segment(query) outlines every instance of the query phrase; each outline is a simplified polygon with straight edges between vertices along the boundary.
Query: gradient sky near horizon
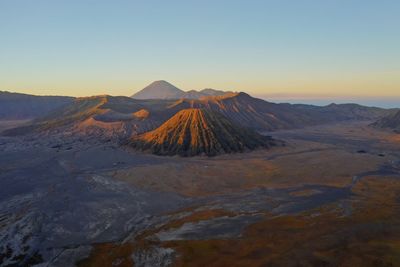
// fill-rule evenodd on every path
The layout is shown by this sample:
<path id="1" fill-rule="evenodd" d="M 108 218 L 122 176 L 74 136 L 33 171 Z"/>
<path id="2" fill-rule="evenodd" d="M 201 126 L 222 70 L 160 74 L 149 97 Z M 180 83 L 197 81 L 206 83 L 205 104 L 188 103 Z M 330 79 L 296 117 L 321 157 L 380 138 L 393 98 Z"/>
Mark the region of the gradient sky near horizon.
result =
<path id="1" fill-rule="evenodd" d="M 226 90 L 244 91 L 257 96 L 303 102 L 335 99 L 339 102 L 349 99 L 375 101 L 400 101 L 400 1 L 377 0 L 246 0 L 160 1 L 48 0 L 0 0 L 0 90 L 46 95 L 64 95 L 81 96 L 101 94 L 130 95 L 155 80 L 164 79 L 185 90 L 200 89 L 208 87 Z"/>

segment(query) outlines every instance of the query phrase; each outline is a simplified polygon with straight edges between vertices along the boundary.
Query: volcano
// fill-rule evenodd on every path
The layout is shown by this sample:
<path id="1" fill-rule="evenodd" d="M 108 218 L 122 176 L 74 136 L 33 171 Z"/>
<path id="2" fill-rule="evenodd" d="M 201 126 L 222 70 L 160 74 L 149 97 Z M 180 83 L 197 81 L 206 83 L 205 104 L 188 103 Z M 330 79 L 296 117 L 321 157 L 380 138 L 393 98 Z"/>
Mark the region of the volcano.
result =
<path id="1" fill-rule="evenodd" d="M 138 92 L 133 95 L 132 94 L 132 98 L 137 99 L 179 99 L 185 92 L 166 81 L 162 80 L 158 81 L 156 81 L 152 83 Z"/>
<path id="2" fill-rule="evenodd" d="M 241 152 L 252 150 L 261 147 L 268 148 L 277 144 L 278 142 L 269 137 L 261 135 L 252 130 L 238 126 L 234 124 L 220 113 L 205 109 L 188 108 L 180 111 L 155 130 L 136 136 L 132 137 L 129 143 L 134 148 L 145 151 L 149 151 L 155 154 L 162 155 L 171 155 L 190 156 L 201 155 L 214 156 L 218 154 Z"/>

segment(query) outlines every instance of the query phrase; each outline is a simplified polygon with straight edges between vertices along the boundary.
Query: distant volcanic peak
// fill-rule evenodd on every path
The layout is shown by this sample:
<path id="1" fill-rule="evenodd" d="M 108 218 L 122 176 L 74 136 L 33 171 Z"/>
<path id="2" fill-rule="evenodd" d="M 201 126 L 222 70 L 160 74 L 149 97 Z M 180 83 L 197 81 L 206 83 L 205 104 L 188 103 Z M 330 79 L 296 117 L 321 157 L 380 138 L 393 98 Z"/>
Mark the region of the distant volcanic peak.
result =
<path id="1" fill-rule="evenodd" d="M 166 81 L 162 80 L 160 80 L 152 83 L 138 92 L 133 95 L 132 98 L 139 99 L 179 99 L 185 92 Z"/>
<path id="2" fill-rule="evenodd" d="M 167 87 L 177 89 L 180 91 L 182 90 L 178 89 L 178 88 L 167 81 L 163 80 L 158 80 L 153 82 L 147 87 L 151 86 L 154 87 L 159 87 L 157 86 L 163 87 Z"/>
<path id="3" fill-rule="evenodd" d="M 192 156 L 202 154 L 210 156 L 225 153 L 241 152 L 254 149 L 258 147 L 269 147 L 275 144 L 272 139 L 258 134 L 250 130 L 242 128 L 232 124 L 229 120 L 219 113 L 204 109 L 191 108 L 180 111 L 158 128 L 154 130 L 132 138 L 130 144 L 134 147 L 138 149 L 151 151 L 152 153 L 160 155 L 171 155 Z"/>
<path id="4" fill-rule="evenodd" d="M 232 92 L 226 92 L 221 90 L 217 90 L 208 88 L 200 91 L 190 90 L 186 92 L 176 87 L 170 83 L 164 80 L 159 80 L 152 83 L 133 95 L 132 94 L 132 98 L 139 99 L 182 99 L 180 98 L 189 99 L 198 99 L 203 97 L 212 96 L 221 96 Z"/>

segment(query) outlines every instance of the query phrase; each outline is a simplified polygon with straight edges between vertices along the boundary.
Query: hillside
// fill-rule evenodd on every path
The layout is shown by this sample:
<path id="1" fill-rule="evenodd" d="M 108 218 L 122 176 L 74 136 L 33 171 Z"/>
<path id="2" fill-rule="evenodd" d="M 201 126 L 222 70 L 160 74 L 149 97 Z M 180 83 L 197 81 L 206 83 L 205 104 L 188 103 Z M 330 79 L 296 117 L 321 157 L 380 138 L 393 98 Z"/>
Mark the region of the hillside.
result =
<path id="1" fill-rule="evenodd" d="M 400 133 L 400 111 L 399 111 L 395 113 L 387 116 L 379 120 L 372 124 L 375 128 L 376 127 L 384 129 L 390 129 Z"/>
<path id="2" fill-rule="evenodd" d="M 302 128 L 308 126 L 350 120 L 376 120 L 394 112 L 393 110 L 388 110 L 351 104 L 338 105 L 334 104 L 323 107 L 308 105 L 276 104 L 252 97 L 245 93 L 227 93 L 217 96 L 204 96 L 197 99 L 182 98 L 178 100 L 174 99 L 134 99 L 129 97 L 104 95 L 100 96 L 73 98 L 67 98 L 67 103 L 44 113 L 34 119 L 32 124 L 7 130 L 2 134 L 9 135 L 17 135 L 31 133 L 65 133 L 100 138 L 100 137 L 121 139 L 155 129 L 183 109 L 197 108 L 207 110 L 221 114 L 233 123 L 242 127 L 249 128 L 259 131 L 272 131 L 282 129 Z M 221 91 L 207 89 L 206 93 L 221 93 Z"/>
<path id="3" fill-rule="evenodd" d="M 32 119 L 45 115 L 54 110 L 72 103 L 74 98 L 70 97 L 58 96 L 38 96 L 0 91 L 0 120 Z"/>
<path id="4" fill-rule="evenodd" d="M 348 120 L 373 119 L 386 115 L 388 111 L 384 109 L 366 107 L 354 104 L 344 105 L 332 105 L 323 107 L 308 105 L 276 104 L 252 97 L 244 92 L 239 93 L 232 93 L 221 96 L 207 97 L 200 99 L 180 99 L 173 104 L 168 108 L 177 111 L 188 108 L 201 108 L 213 110 L 222 114 L 237 124 L 250 128 L 268 131 L 282 129 L 299 128 L 311 125 Z"/>
<path id="5" fill-rule="evenodd" d="M 49 132 L 47 133 L 61 132 L 89 136 L 113 138 L 122 138 L 140 132 L 151 130 L 158 126 L 167 119 L 162 113 L 157 110 L 164 109 L 164 105 L 157 102 L 145 101 L 136 100 L 128 97 L 114 97 L 105 95 L 99 96 L 76 98 L 72 103 L 57 110 L 51 114 L 44 116 L 33 121 L 31 125 L 10 129 L 2 133 L 5 135 L 21 135 L 34 132 L 39 133 Z"/>
<path id="6" fill-rule="evenodd" d="M 192 156 L 202 154 L 212 156 L 223 153 L 228 153 L 241 152 L 255 149 L 259 147 L 265 147 L 267 148 L 276 144 L 271 138 L 260 135 L 253 131 L 236 125 L 220 114 L 210 110 L 192 108 L 180 111 L 159 127 L 154 130 L 132 138 L 129 143 L 134 148 L 145 151 L 150 151 L 155 154 L 162 155 L 171 155 Z"/>

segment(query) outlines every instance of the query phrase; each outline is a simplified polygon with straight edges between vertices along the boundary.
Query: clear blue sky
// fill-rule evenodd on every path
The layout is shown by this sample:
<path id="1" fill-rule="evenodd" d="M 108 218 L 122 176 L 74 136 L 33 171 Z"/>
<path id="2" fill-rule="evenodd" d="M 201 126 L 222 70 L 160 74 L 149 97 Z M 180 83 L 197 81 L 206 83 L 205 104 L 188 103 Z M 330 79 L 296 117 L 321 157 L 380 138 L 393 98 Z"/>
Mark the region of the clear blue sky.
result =
<path id="1" fill-rule="evenodd" d="M 0 0 L 0 90 L 5 90 L 38 94 L 91 95 L 95 94 L 130 95 L 154 80 L 165 79 L 185 90 L 209 87 L 231 90 L 239 90 L 262 96 L 277 95 L 292 98 L 317 97 L 400 97 L 400 1 L 370 0 L 333 0 L 217 1 L 170 1 L 34 0 Z"/>

